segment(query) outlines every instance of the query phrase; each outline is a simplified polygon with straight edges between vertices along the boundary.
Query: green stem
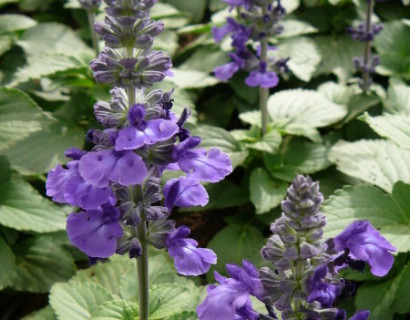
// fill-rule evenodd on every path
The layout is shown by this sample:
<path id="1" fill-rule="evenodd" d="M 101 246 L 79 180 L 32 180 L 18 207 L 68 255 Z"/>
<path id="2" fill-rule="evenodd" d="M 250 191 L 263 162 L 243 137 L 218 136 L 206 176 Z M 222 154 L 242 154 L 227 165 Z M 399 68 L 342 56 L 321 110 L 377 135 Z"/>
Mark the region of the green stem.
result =
<path id="1" fill-rule="evenodd" d="M 96 56 L 100 55 L 99 54 L 99 51 L 98 40 L 96 32 L 94 30 L 95 15 L 94 11 L 90 10 L 86 10 L 87 12 L 89 26 L 92 43 Z"/>
<path id="2" fill-rule="evenodd" d="M 262 131 L 261 132 L 263 137 L 267 132 L 267 122 L 268 118 L 267 111 L 267 102 L 269 94 L 269 89 L 260 87 L 259 90 L 259 102 L 261 114 L 262 127 Z M 261 41 L 261 61 L 263 61 L 267 64 L 267 51 L 268 43 L 267 34 Z M 265 4 L 262 8 L 262 15 L 264 16 L 267 12 L 267 4 Z"/>
<path id="3" fill-rule="evenodd" d="M 148 320 L 149 312 L 149 289 L 148 266 L 148 255 L 146 233 L 146 224 L 145 219 L 139 223 L 137 228 L 138 232 L 138 236 L 141 244 L 142 250 L 142 256 L 137 259 L 138 282 L 139 288 L 139 320 Z"/>
<path id="4" fill-rule="evenodd" d="M 373 0 L 367 0 L 366 19 L 366 33 L 367 35 L 370 31 L 371 25 L 371 18 L 373 10 Z M 364 66 L 367 67 L 370 59 L 371 51 L 371 42 L 372 41 L 368 40 L 365 42 L 364 55 Z M 363 90 L 365 92 L 367 91 L 370 83 L 370 76 L 368 71 L 367 70 L 363 70 L 362 72 Z"/>

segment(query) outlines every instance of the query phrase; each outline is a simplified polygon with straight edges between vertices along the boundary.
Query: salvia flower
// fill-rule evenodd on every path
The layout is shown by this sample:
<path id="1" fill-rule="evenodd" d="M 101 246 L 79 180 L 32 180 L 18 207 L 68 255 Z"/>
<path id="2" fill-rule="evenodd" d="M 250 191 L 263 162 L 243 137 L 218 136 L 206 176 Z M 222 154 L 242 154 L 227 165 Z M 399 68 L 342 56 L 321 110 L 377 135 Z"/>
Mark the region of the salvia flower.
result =
<path id="1" fill-rule="evenodd" d="M 224 26 L 212 28 L 212 32 L 215 42 L 221 42 L 226 36 L 230 35 L 232 40 L 231 44 L 235 51 L 229 55 L 231 61 L 214 69 L 214 75 L 222 81 L 226 81 L 241 69 L 250 73 L 245 82 L 248 86 L 253 87 L 271 88 L 277 86 L 279 80 L 277 72 L 284 73 L 289 71 L 286 65 L 287 59 L 275 59 L 272 57 L 266 57 L 261 55 L 261 40 L 266 41 L 267 37 L 276 35 L 282 32 L 283 28 L 278 24 L 285 14 L 285 10 L 281 4 L 281 0 L 226 0 L 225 2 L 230 5 L 231 9 L 235 8 L 239 11 L 238 20 L 228 17 Z M 258 43 L 256 52 L 251 47 L 251 43 Z M 273 48 L 267 46 L 267 51 Z"/>
<path id="2" fill-rule="evenodd" d="M 308 177 L 298 175 L 287 190 L 287 197 L 282 203 L 282 215 L 271 224 L 272 235 L 262 250 L 262 257 L 270 263 L 270 267 L 263 267 L 258 271 L 248 272 L 244 264 L 244 269 L 229 265 L 228 272 L 233 279 L 225 278 L 216 273 L 216 280 L 222 285 L 209 287 L 207 297 L 197 310 L 200 320 L 215 319 L 227 320 L 244 319 L 259 319 L 268 320 L 277 319 L 276 312 L 280 312 L 283 319 L 335 320 L 346 320 L 346 312 L 336 306 L 337 302 L 354 294 L 355 284 L 340 277 L 339 271 L 347 267 L 363 271 L 365 263 L 369 263 L 371 273 L 377 276 L 385 276 L 393 265 L 393 253 L 396 249 L 367 221 L 357 221 L 348 226 L 343 232 L 334 238 L 326 241 L 322 240 L 323 228 L 326 223 L 325 216 L 319 211 L 324 198 L 319 189 L 319 184 Z M 258 314 L 252 310 L 249 300 L 251 294 L 266 305 L 268 314 Z M 369 316 L 369 311 L 361 310 L 351 317 L 350 320 L 366 320 Z M 246 310 L 250 314 L 249 318 L 241 317 L 241 310 Z M 218 310 L 224 310 L 224 315 L 219 317 Z M 261 284 L 262 288 L 256 285 L 257 291 L 252 284 Z"/>
<path id="3" fill-rule="evenodd" d="M 163 23 L 150 19 L 150 10 L 156 0 L 105 0 L 107 16 L 103 23 L 96 23 L 95 28 L 105 42 L 105 48 L 90 65 L 97 81 L 115 86 L 110 92 L 112 96 L 111 102 L 97 102 L 94 107 L 96 119 L 105 128 L 89 130 L 86 137 L 93 146 L 89 152 L 70 148 L 65 155 L 71 159 L 65 167 L 59 165 L 49 172 L 46 186 L 48 195 L 56 202 L 69 204 L 78 207 L 80 211 L 70 214 L 67 220 L 67 231 L 70 241 L 89 256 L 91 261 L 109 257 L 114 254 L 128 254 L 132 259 L 144 256 L 146 245 L 151 244 L 157 248 L 166 249 L 175 262 L 176 270 L 182 275 L 197 275 L 207 272 L 212 264 L 216 264 L 216 256 L 212 250 L 199 248 L 196 241 L 187 237 L 190 232 L 186 226 L 176 228 L 174 220 L 168 219 L 174 207 L 205 206 L 208 202 L 208 195 L 201 182 L 218 182 L 232 172 L 232 165 L 228 156 L 218 149 L 214 148 L 207 150 L 200 148 L 201 138 L 192 136 L 184 126 L 190 113 L 186 108 L 179 117 L 172 112 L 173 101 L 172 92 L 150 89 L 154 84 L 161 81 L 167 76 L 172 65 L 171 59 L 162 52 L 150 49 L 155 37 L 163 31 Z M 161 175 L 166 170 L 181 170 L 183 175 L 161 186 Z"/>

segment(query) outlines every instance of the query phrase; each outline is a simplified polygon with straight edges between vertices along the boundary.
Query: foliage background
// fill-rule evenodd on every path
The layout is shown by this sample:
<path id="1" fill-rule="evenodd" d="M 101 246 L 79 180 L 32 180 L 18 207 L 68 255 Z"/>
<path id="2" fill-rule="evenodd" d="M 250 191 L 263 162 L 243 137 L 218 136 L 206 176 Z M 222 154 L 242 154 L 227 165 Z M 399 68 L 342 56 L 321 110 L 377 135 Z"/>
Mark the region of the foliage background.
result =
<path id="1" fill-rule="evenodd" d="M 225 263 L 238 263 L 244 257 L 261 266 L 260 249 L 269 235 L 269 223 L 280 214 L 279 205 L 295 173 L 309 174 L 319 181 L 326 200 L 323 210 L 329 218 L 325 236 L 334 236 L 353 220 L 368 219 L 399 249 L 393 270 L 384 279 L 377 279 L 368 273 L 345 273 L 346 278 L 356 280 L 359 286 L 356 296 L 342 305 L 351 312 L 362 308 L 371 309 L 371 319 L 405 319 L 410 312 L 408 293 L 410 289 L 410 196 L 410 8 L 408 0 L 377 3 L 373 19 L 384 23 L 384 30 L 375 40 L 374 49 L 382 59 L 371 92 L 365 96 L 358 87 L 351 59 L 362 54 L 363 46 L 346 35 L 345 28 L 363 19 L 365 2 L 357 0 L 283 0 L 288 13 L 283 23 L 284 33 L 269 42 L 278 46 L 277 56 L 289 58 L 291 72 L 271 93 L 268 105 L 271 121 L 268 134 L 263 138 L 259 135 L 258 90 L 246 87 L 243 74 L 238 74 L 228 83 L 221 83 L 211 75 L 214 68 L 226 62 L 230 39 L 216 45 L 210 34 L 211 27 L 222 25 L 229 12 L 220 0 L 167 0 L 154 6 L 153 17 L 164 21 L 166 29 L 154 46 L 173 56 L 175 77 L 160 85 L 164 90 L 174 87 L 175 111 L 180 112 L 186 105 L 194 111 L 190 121 L 192 131 L 201 135 L 206 146 L 217 146 L 229 153 L 236 169 L 226 181 L 207 187 L 211 200 L 207 207 L 173 213 L 176 221 L 190 225 L 200 244 L 214 249 L 218 255 L 217 270 L 223 273 Z M 88 64 L 95 56 L 91 48 L 86 14 L 75 0 L 0 0 L 0 236 L 0 319 L 107 319 L 134 319 L 138 314 L 134 261 L 119 256 L 90 268 L 84 255 L 70 245 L 65 234 L 65 219 L 71 208 L 53 204 L 45 195 L 44 185 L 47 171 L 65 161 L 64 150 L 72 146 L 83 148 L 85 131 L 97 126 L 91 108 L 97 100 L 108 100 L 108 88 L 94 83 Z M 184 279 L 176 275 L 169 260 L 162 253 L 151 252 L 151 302 L 150 319 L 195 319 L 195 307 L 204 296 L 204 283 L 213 281 L 212 272 L 204 279 Z"/>

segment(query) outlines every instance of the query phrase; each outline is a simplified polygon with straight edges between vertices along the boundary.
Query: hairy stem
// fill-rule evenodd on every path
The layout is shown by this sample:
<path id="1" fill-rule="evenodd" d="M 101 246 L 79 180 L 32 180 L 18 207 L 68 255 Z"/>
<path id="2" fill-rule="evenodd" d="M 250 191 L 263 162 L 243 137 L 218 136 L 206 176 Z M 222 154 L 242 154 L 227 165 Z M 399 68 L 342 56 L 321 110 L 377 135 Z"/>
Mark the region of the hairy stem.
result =
<path id="1" fill-rule="evenodd" d="M 261 112 L 262 130 L 261 132 L 263 137 L 267 132 L 267 121 L 268 117 L 267 112 L 267 102 L 269 94 L 269 89 L 260 87 L 259 90 L 259 103 Z M 261 41 L 261 55 L 260 57 L 263 62 L 267 63 L 267 50 L 268 42 L 267 35 L 265 35 Z M 262 8 L 262 15 L 265 16 L 267 12 L 267 4 L 265 4 Z"/>
<path id="2" fill-rule="evenodd" d="M 138 282 L 139 288 L 139 320 L 148 320 L 149 312 L 149 290 L 148 267 L 148 255 L 146 233 L 146 221 L 144 220 L 138 224 L 138 236 L 141 244 L 142 250 L 142 256 L 137 259 Z"/>
<path id="3" fill-rule="evenodd" d="M 92 43 L 96 56 L 100 55 L 99 54 L 98 40 L 96 32 L 94 30 L 95 14 L 93 10 L 88 9 L 87 12 L 89 26 Z"/>
<path id="4" fill-rule="evenodd" d="M 366 35 L 367 33 L 368 35 L 371 30 L 371 18 L 373 10 L 373 0 L 367 0 L 366 19 Z M 371 54 L 371 42 L 372 41 L 368 40 L 365 42 L 364 55 L 364 65 L 366 69 L 368 66 Z M 365 93 L 368 89 L 370 84 L 370 75 L 368 70 L 364 70 L 362 72 L 363 90 Z"/>

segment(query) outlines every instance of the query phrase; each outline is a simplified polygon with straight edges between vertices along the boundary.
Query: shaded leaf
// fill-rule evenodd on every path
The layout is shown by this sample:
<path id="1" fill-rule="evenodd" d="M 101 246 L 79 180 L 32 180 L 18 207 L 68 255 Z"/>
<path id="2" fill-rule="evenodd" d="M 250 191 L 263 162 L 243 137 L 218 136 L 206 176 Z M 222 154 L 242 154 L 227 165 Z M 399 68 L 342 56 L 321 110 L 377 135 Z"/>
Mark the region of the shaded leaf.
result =
<path id="1" fill-rule="evenodd" d="M 0 33 L 6 32 L 10 32 L 27 29 L 33 27 L 37 24 L 37 22 L 29 17 L 23 15 L 17 14 L 4 14 L 0 15 Z"/>
<path id="2" fill-rule="evenodd" d="M 0 239 L 0 254 L 2 261 L 0 265 L 0 289 L 2 289 L 8 286 L 12 285 L 12 278 L 15 277 L 15 272 L 16 264 L 15 257 L 11 249 L 7 243 L 1 238 Z"/>

